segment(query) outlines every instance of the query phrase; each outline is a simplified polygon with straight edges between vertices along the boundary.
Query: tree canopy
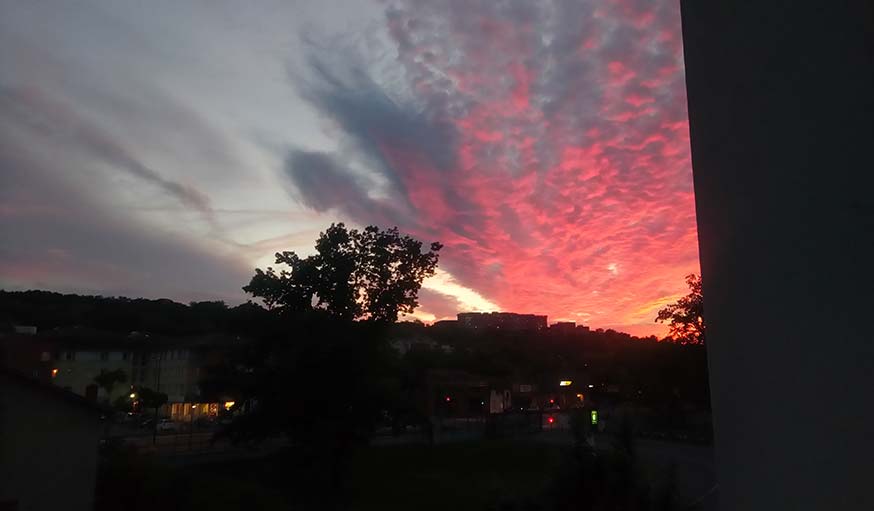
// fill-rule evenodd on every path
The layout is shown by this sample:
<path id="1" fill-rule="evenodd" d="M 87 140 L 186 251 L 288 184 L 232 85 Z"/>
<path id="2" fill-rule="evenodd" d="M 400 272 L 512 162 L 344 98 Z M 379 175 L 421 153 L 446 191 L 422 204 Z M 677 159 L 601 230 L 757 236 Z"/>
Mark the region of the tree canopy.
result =
<path id="1" fill-rule="evenodd" d="M 116 384 L 126 382 L 126 374 L 122 369 L 118 369 L 110 371 L 101 368 L 99 375 L 95 376 L 93 380 L 100 388 L 104 389 L 107 395 L 107 400 L 111 398 L 112 392 Z"/>
<path id="2" fill-rule="evenodd" d="M 695 274 L 691 274 L 686 277 L 686 282 L 690 290 L 689 294 L 681 298 L 676 302 L 665 307 L 659 311 L 656 321 L 663 323 L 669 320 L 669 336 L 678 342 L 685 344 L 705 344 L 705 336 L 706 330 L 703 315 L 703 301 L 701 277 Z"/>
<path id="3" fill-rule="evenodd" d="M 385 230 L 371 225 L 362 230 L 349 229 L 341 222 L 321 233 L 315 244 L 316 254 L 303 258 L 290 251 L 275 253 L 275 263 L 285 267 L 278 271 L 269 266 L 266 270 L 257 269 L 249 284 L 242 290 L 262 300 L 268 309 L 292 312 L 306 311 L 315 308 L 325 310 L 333 316 L 344 319 L 363 319 L 393 323 L 401 313 L 412 313 L 418 305 L 418 292 L 425 278 L 434 275 L 438 261 L 438 253 L 442 245 L 434 241 L 427 252 L 422 250 L 422 242 L 400 233 L 396 227 Z"/>
<path id="4" fill-rule="evenodd" d="M 139 398 L 145 408 L 158 408 L 167 403 L 168 401 L 168 395 L 162 392 L 158 392 L 146 387 L 143 387 L 138 389 Z"/>

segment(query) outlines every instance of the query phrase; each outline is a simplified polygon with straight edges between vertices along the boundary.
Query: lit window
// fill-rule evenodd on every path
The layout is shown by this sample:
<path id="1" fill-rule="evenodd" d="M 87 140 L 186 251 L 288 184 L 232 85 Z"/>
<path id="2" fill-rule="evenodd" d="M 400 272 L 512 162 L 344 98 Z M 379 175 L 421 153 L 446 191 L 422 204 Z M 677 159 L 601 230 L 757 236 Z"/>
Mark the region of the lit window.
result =
<path id="1" fill-rule="evenodd" d="M 234 406 L 235 402 L 236 401 L 228 401 L 224 403 L 224 406 L 225 410 L 229 410 Z"/>

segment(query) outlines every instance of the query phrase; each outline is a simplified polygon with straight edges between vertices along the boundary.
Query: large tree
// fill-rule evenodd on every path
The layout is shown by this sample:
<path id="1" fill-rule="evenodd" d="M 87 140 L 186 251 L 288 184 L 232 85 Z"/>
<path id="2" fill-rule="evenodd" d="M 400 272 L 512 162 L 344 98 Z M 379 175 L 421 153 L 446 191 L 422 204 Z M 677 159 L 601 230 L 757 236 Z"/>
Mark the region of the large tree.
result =
<path id="1" fill-rule="evenodd" d="M 703 302 L 701 278 L 697 275 L 691 274 L 686 277 L 686 282 L 690 290 L 689 294 L 681 298 L 676 302 L 665 307 L 659 311 L 655 322 L 669 322 L 669 335 L 675 341 L 684 344 L 705 344 L 706 329 L 703 316 Z"/>
<path id="2" fill-rule="evenodd" d="M 120 369 L 109 371 L 101 369 L 99 374 L 93 378 L 93 381 L 106 392 L 106 400 L 109 401 L 112 397 L 112 392 L 114 389 L 116 384 L 126 382 L 126 375 L 124 371 Z"/>
<path id="3" fill-rule="evenodd" d="M 401 235 L 396 227 L 384 230 L 371 225 L 362 230 L 350 229 L 340 223 L 333 224 L 321 234 L 315 244 L 316 254 L 303 258 L 290 251 L 275 253 L 276 264 L 285 266 L 278 271 L 271 267 L 264 270 L 258 269 L 244 290 L 263 301 L 268 309 L 293 312 L 318 308 L 342 319 L 362 319 L 391 322 L 396 321 L 400 313 L 412 313 L 418 305 L 418 292 L 424 279 L 434 274 L 438 261 L 438 252 L 443 246 L 439 243 L 431 243 L 429 251 L 422 251 L 422 242 L 406 235 Z"/>

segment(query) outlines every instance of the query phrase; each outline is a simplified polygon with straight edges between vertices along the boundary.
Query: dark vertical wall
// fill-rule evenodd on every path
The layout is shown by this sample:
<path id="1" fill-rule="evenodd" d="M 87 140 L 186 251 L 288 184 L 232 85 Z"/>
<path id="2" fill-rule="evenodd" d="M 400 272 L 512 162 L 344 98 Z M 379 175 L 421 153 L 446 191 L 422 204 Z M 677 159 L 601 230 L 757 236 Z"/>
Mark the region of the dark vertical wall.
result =
<path id="1" fill-rule="evenodd" d="M 874 281 L 874 210 L 872 180 L 874 173 L 874 15 L 871 2 L 731 2 L 683 0 L 682 11 L 693 164 L 708 336 L 721 510 L 872 510 L 874 506 Z"/>
<path id="2" fill-rule="evenodd" d="M 20 511 L 93 511 L 98 461 L 98 444 L 101 429 L 98 412 L 78 403 L 70 403 L 68 398 L 56 396 L 55 391 L 39 389 L 37 383 L 24 384 L 0 372 L 0 501 L 17 501 Z"/>

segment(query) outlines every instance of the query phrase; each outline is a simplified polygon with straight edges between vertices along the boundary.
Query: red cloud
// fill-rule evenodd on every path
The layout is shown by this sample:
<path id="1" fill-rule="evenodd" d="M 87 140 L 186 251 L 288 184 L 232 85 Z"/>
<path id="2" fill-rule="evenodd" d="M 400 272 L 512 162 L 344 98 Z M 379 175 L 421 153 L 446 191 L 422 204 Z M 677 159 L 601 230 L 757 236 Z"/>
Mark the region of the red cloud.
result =
<path id="1" fill-rule="evenodd" d="M 364 142 L 377 148 L 382 167 L 414 214 L 394 217 L 398 226 L 423 238 L 445 243 L 440 264 L 461 283 L 508 311 L 549 314 L 553 320 L 573 320 L 596 327 L 610 327 L 642 334 L 665 332 L 653 322 L 657 308 L 684 292 L 683 275 L 699 271 L 678 7 L 669 3 L 628 2 L 611 4 L 593 2 L 574 8 L 559 3 L 544 5 L 525 1 L 496 4 L 490 2 L 460 3 L 457 9 L 445 10 L 427 1 L 388 10 L 389 29 L 398 47 L 397 61 L 403 68 L 423 121 L 452 129 L 437 154 L 449 153 L 438 163 L 429 143 L 384 128 Z M 331 110 L 331 114 L 363 145 L 349 115 Z M 409 118 L 392 111 L 392 117 Z"/>

